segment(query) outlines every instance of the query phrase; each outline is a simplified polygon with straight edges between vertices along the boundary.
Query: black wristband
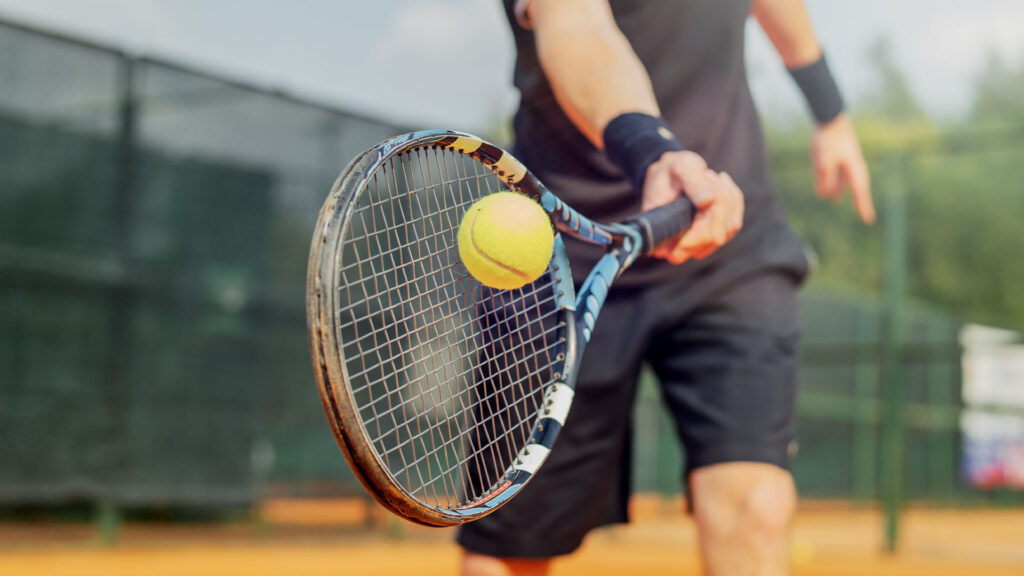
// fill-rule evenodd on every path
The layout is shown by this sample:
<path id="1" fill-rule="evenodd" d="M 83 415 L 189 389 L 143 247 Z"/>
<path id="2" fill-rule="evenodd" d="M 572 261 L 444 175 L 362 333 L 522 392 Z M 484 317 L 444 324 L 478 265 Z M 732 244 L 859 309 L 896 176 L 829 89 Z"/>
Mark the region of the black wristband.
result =
<path id="1" fill-rule="evenodd" d="M 808 65 L 788 71 L 804 95 L 814 117 L 819 124 L 825 124 L 836 118 L 844 110 L 844 102 L 823 54 L 818 60 Z"/>
<path id="2" fill-rule="evenodd" d="M 642 192 L 648 167 L 659 159 L 665 152 L 684 150 L 677 141 L 666 123 L 660 118 L 640 113 L 626 113 L 613 118 L 604 129 L 603 138 L 606 155 L 622 170 L 633 185 L 638 197 Z"/>

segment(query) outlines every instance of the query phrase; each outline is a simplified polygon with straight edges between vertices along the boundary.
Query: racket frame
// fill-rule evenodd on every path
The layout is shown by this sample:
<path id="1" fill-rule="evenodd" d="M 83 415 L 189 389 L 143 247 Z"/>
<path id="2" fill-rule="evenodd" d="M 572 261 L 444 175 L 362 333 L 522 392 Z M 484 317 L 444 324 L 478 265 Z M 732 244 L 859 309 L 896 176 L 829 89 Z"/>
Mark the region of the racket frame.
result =
<path id="1" fill-rule="evenodd" d="M 560 200 L 508 152 L 471 135 L 447 130 L 426 130 L 389 138 L 352 160 L 338 178 L 321 209 L 311 245 L 307 277 L 307 324 L 314 373 L 327 419 L 339 447 L 359 481 L 380 504 L 412 522 L 430 526 L 453 526 L 477 519 L 501 507 L 529 482 L 552 449 L 571 406 L 579 363 L 609 289 L 614 279 L 640 255 L 643 245 L 640 228 L 629 224 L 602 224 L 590 220 Z M 553 382 L 546 387 L 542 406 L 526 446 L 521 449 L 513 465 L 506 471 L 505 482 L 492 488 L 488 494 L 459 509 L 441 509 L 410 496 L 373 447 L 357 408 L 346 366 L 340 352 L 342 344 L 333 312 L 338 309 L 336 280 L 340 266 L 339 249 L 360 194 L 378 167 L 405 150 L 428 147 L 446 148 L 475 158 L 503 180 L 509 189 L 526 194 L 540 203 L 559 232 L 607 249 L 576 295 L 569 262 L 561 236 L 556 235 L 550 272 L 554 279 L 555 301 L 565 342 L 556 355 Z"/>

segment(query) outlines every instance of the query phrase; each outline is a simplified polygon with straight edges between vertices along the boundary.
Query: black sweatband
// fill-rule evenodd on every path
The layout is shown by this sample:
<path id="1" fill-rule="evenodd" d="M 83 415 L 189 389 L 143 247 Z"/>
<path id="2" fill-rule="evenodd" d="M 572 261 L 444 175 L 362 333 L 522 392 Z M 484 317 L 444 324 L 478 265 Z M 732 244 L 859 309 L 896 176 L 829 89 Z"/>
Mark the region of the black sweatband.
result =
<path id="1" fill-rule="evenodd" d="M 806 100 L 817 123 L 824 124 L 836 118 L 844 110 L 844 102 L 823 54 L 818 60 L 808 65 L 788 71 L 804 95 Z"/>
<path id="2" fill-rule="evenodd" d="M 677 141 L 666 123 L 660 118 L 640 113 L 626 113 L 613 118 L 604 129 L 603 138 L 606 153 L 613 163 L 619 167 L 633 185 L 638 196 L 642 193 L 647 169 L 666 152 L 684 150 Z"/>

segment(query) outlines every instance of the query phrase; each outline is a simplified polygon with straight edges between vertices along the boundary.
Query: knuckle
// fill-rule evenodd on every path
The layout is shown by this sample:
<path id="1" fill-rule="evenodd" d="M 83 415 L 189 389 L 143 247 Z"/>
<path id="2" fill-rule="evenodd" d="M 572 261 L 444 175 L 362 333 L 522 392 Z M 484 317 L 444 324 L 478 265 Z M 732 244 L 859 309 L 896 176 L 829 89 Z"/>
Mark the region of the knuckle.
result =
<path id="1" fill-rule="evenodd" d="M 681 161 L 691 169 L 707 170 L 707 165 L 703 157 L 692 151 L 683 151 L 680 155 Z"/>

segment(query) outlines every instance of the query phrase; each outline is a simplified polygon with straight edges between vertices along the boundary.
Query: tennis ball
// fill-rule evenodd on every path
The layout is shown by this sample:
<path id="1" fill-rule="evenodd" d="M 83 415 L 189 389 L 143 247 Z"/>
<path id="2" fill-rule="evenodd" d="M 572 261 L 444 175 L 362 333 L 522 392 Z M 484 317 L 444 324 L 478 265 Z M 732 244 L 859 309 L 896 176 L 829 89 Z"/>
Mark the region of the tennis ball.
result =
<path id="1" fill-rule="evenodd" d="M 539 278 L 545 270 L 552 256 L 554 236 L 548 215 L 539 204 L 526 196 L 511 192 L 499 192 L 487 196 L 472 204 L 462 218 L 457 238 L 460 257 L 471 275 L 486 286 L 506 290 L 519 288 Z"/>

